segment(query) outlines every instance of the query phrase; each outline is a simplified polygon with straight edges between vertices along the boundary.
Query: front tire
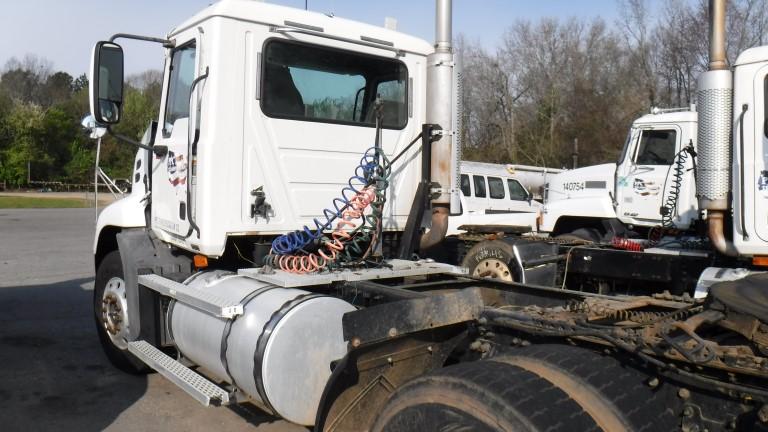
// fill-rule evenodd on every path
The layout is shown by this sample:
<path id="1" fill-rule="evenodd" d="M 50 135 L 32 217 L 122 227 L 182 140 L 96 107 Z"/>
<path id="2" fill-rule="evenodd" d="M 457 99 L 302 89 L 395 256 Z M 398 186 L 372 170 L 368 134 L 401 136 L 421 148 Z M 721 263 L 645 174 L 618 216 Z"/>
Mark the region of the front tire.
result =
<path id="1" fill-rule="evenodd" d="M 125 296 L 125 284 L 121 258 L 118 250 L 114 250 L 105 255 L 98 267 L 96 272 L 93 301 L 95 322 L 100 343 L 104 352 L 111 363 L 120 370 L 133 374 L 144 374 L 150 370 L 147 366 L 126 350 L 127 344 L 126 338 L 128 331 L 127 300 Z"/>

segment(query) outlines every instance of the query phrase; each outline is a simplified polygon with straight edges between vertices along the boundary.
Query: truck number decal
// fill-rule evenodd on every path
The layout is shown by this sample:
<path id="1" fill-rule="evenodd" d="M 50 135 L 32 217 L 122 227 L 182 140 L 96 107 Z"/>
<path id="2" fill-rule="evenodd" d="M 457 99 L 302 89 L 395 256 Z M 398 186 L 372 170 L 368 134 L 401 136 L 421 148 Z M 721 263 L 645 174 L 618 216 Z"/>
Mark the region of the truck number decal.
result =
<path id="1" fill-rule="evenodd" d="M 586 188 L 584 182 L 568 182 L 563 184 L 563 189 L 567 191 L 580 191 Z"/>

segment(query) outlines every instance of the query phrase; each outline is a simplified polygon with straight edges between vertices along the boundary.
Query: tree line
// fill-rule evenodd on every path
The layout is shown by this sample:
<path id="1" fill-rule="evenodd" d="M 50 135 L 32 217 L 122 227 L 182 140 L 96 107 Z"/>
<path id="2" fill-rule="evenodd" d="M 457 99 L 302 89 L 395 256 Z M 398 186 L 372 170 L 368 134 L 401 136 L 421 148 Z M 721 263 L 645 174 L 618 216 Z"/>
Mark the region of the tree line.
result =
<path id="1" fill-rule="evenodd" d="M 459 34 L 455 48 L 464 65 L 464 158 L 470 160 L 563 167 L 571 164 L 574 140 L 578 140 L 580 165 L 615 161 L 632 120 L 654 107 L 682 107 L 695 102 L 695 79 L 707 66 L 707 1 L 668 0 L 652 15 L 647 0 L 619 0 L 620 18 L 610 24 L 601 19 L 542 19 L 536 22 L 520 20 L 511 24 L 493 51 Z M 0 71 L 0 181 L 12 187 L 26 185 L 29 180 L 88 183 L 91 179 L 96 146 L 80 129 L 80 120 L 88 110 L 88 80 L 84 74 L 76 77 L 54 69 L 49 61 L 30 54 L 22 59 L 9 59 Z M 160 71 L 148 71 L 128 78 L 124 93 L 124 119 L 114 131 L 138 139 L 152 119 L 157 119 L 163 78 Z M 768 0 L 733 0 L 728 4 L 727 55 L 731 64 L 743 49 L 764 44 L 768 25 Z M 100 164 L 112 178 L 128 178 L 135 149 L 104 136 Z"/>
<path id="2" fill-rule="evenodd" d="M 51 61 L 32 55 L 27 55 L 22 59 L 10 58 L 0 72 L 0 181 L 10 187 L 17 187 L 36 182 L 58 182 L 82 184 L 92 181 L 96 143 L 85 135 L 80 125 L 81 118 L 89 112 L 88 81 L 86 74 L 75 77 L 63 71 L 53 71 Z M 159 110 L 162 77 L 160 71 L 148 71 L 128 78 L 124 93 L 124 121 L 115 127 L 116 132 L 138 138 Z M 102 143 L 101 166 L 114 178 L 129 178 L 135 148 L 117 142 L 111 137 L 105 136 Z"/>
<path id="3" fill-rule="evenodd" d="M 600 19 L 543 19 L 537 22 L 521 20 L 511 24 L 494 50 L 489 50 L 463 36 L 458 37 L 456 46 L 464 65 L 465 159 L 492 162 L 571 167 L 574 140 L 578 140 L 579 165 L 616 161 L 631 122 L 654 107 L 685 107 L 695 102 L 696 78 L 706 68 L 708 60 L 708 12 L 706 0 L 668 0 L 652 15 L 647 0 L 618 0 L 620 16 L 613 24 Z M 728 5 L 727 26 L 727 55 L 731 65 L 743 49 L 764 44 L 768 25 L 768 0 L 731 0 Z"/>

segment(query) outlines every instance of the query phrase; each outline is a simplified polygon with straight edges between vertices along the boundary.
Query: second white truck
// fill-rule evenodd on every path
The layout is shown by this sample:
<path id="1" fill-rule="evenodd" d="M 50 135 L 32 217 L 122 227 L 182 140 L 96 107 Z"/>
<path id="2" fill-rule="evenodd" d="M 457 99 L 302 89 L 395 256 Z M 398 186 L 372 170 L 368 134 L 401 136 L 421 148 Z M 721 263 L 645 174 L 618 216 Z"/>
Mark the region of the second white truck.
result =
<path id="1" fill-rule="evenodd" d="M 627 230 L 646 234 L 649 229 L 660 227 L 688 230 L 701 218 L 696 198 L 694 171 L 698 114 L 693 106 L 689 109 L 654 110 L 634 121 L 617 162 L 569 170 L 553 176 L 546 187 L 545 205 L 542 209 L 539 231 L 555 236 L 564 235 L 580 236 L 586 240 L 597 240 Z"/>

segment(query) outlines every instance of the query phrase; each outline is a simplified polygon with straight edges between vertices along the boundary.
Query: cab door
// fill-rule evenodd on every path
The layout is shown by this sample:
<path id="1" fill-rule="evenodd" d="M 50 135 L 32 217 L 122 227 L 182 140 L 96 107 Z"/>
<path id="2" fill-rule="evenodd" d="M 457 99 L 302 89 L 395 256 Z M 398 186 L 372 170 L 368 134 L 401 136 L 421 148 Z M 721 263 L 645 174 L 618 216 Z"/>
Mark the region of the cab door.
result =
<path id="1" fill-rule="evenodd" d="M 743 220 L 747 227 L 741 227 L 740 231 L 749 230 L 750 225 L 762 242 L 768 241 L 768 193 L 768 66 L 762 66 L 755 74 L 753 81 L 754 114 L 747 112 L 742 120 L 744 124 L 736 123 L 735 128 L 744 128 L 744 142 L 736 149 L 744 151 L 743 166 L 740 159 L 733 162 L 736 167 L 732 183 L 735 187 L 736 209 L 739 215 L 744 212 Z M 750 128 L 754 138 L 750 139 Z M 753 127 L 749 127 L 751 119 Z M 734 158 L 739 155 L 735 151 Z"/>
<path id="2" fill-rule="evenodd" d="M 170 52 L 165 73 L 165 92 L 161 106 L 160 125 L 155 142 L 155 146 L 164 146 L 168 148 L 167 155 L 154 157 L 152 175 L 152 228 L 174 235 L 184 237 L 190 234 L 189 214 L 193 209 L 188 210 L 188 193 L 191 166 L 188 152 L 189 142 L 189 108 L 191 87 L 196 75 L 196 43 L 194 39 L 182 44 Z"/>
<path id="3" fill-rule="evenodd" d="M 630 138 L 634 144 L 626 155 L 627 160 L 619 168 L 617 174 L 617 197 L 619 206 L 618 213 L 621 220 L 642 225 L 657 225 L 661 219 L 660 209 L 664 195 L 665 181 L 676 155 L 680 148 L 681 129 L 676 125 L 659 125 L 652 128 L 638 128 L 638 133 Z"/>

